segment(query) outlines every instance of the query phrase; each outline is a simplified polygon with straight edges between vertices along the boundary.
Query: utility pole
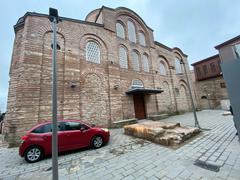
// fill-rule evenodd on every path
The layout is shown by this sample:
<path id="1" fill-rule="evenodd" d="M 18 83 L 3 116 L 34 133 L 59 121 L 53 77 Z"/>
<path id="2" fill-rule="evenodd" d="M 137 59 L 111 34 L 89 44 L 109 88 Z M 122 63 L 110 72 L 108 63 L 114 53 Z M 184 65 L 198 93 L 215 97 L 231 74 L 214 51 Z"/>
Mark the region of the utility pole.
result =
<path id="1" fill-rule="evenodd" d="M 57 24 L 59 20 L 58 13 L 57 9 L 49 8 L 49 19 L 52 24 L 52 29 L 53 33 L 52 38 L 52 81 L 52 179 L 54 180 L 58 180 L 58 129 L 57 110 L 57 71 L 56 52 L 56 47 L 57 43 L 56 42 Z"/>
<path id="2" fill-rule="evenodd" d="M 189 91 L 191 102 L 193 112 L 195 121 L 195 127 L 199 128 L 200 130 L 201 128 L 198 121 L 196 112 L 195 105 L 194 103 L 192 94 L 189 80 L 186 69 L 185 64 L 183 60 L 181 60 L 180 63 L 181 64 L 183 65 L 184 71 L 186 78 L 187 82 L 187 86 Z"/>

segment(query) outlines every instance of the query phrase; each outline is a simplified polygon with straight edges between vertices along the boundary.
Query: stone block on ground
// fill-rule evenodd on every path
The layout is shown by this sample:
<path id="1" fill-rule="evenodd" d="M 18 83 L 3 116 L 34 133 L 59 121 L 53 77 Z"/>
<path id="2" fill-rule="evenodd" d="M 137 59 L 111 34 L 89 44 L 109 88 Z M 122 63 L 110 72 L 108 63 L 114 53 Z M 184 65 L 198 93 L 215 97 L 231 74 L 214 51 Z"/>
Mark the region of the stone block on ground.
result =
<path id="1" fill-rule="evenodd" d="M 121 128 L 126 125 L 135 124 L 137 123 L 137 120 L 135 119 L 123 119 L 125 120 L 116 121 L 112 123 L 112 128 Z"/>
<path id="2" fill-rule="evenodd" d="M 124 132 L 125 134 L 145 139 L 149 140 L 153 142 L 167 146 L 176 145 L 178 145 L 183 142 L 199 133 L 201 131 L 197 128 L 188 127 L 184 126 L 181 126 L 180 123 L 172 123 L 158 122 L 148 121 L 150 122 L 145 122 L 137 124 L 129 125 L 124 126 Z"/>

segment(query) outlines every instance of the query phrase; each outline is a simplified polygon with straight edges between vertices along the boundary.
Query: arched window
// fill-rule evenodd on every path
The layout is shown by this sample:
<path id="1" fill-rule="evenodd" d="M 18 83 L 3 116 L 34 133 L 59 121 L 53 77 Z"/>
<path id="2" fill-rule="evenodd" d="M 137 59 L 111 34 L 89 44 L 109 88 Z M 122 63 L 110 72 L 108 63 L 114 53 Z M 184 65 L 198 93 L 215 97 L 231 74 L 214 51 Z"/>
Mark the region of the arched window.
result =
<path id="1" fill-rule="evenodd" d="M 140 70 L 139 65 L 139 56 L 137 52 L 136 51 L 132 51 L 132 66 L 135 71 L 139 71 Z"/>
<path id="2" fill-rule="evenodd" d="M 149 72 L 149 62 L 148 57 L 145 53 L 143 56 L 142 62 L 143 66 L 143 70 L 146 72 Z"/>
<path id="3" fill-rule="evenodd" d="M 133 22 L 129 21 L 127 22 L 128 26 L 128 36 L 129 40 L 136 43 L 136 37 L 135 24 L 134 26 Z"/>
<path id="4" fill-rule="evenodd" d="M 143 88 L 144 87 L 142 81 L 138 79 L 134 79 L 132 82 L 132 88 Z"/>
<path id="5" fill-rule="evenodd" d="M 120 47 L 119 50 L 119 63 L 121 68 L 125 68 L 128 69 L 128 63 L 127 52 L 125 48 L 124 47 Z"/>
<path id="6" fill-rule="evenodd" d="M 164 63 L 164 62 L 161 61 L 159 65 L 159 69 L 160 75 L 167 75 L 166 67 Z"/>
<path id="7" fill-rule="evenodd" d="M 139 39 L 140 43 L 142 46 L 146 46 L 145 37 L 144 33 L 143 32 L 139 32 Z"/>
<path id="8" fill-rule="evenodd" d="M 116 23 L 116 32 L 118 37 L 125 39 L 125 33 L 123 25 L 120 23 Z"/>
<path id="9" fill-rule="evenodd" d="M 99 46 L 96 42 L 92 41 L 88 41 L 86 45 L 86 59 L 87 61 L 100 64 L 100 50 Z"/>
<path id="10" fill-rule="evenodd" d="M 182 64 L 180 63 L 180 59 L 176 58 L 175 59 L 175 66 L 176 74 L 180 74 L 183 73 L 182 68 Z"/>

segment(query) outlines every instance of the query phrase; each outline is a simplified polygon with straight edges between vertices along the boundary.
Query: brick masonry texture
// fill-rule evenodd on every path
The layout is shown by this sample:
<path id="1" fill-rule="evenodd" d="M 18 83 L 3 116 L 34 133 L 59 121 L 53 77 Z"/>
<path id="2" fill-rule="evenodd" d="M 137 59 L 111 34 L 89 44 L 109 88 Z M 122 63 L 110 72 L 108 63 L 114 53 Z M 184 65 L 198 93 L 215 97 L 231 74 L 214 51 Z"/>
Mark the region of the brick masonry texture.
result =
<path id="1" fill-rule="evenodd" d="M 172 113 L 190 110 L 190 101 L 184 74 L 176 74 L 175 67 L 175 58 L 181 59 L 186 63 L 187 73 L 190 76 L 187 56 L 178 48 L 170 48 L 155 41 L 153 37 L 153 32 L 137 14 L 126 8 L 120 8 L 112 9 L 107 7 L 103 7 L 92 12 L 87 16 L 86 21 L 74 20 L 67 18 L 62 18 L 58 25 L 57 34 L 57 42 L 61 49 L 57 51 L 58 77 L 58 117 L 66 119 L 82 119 L 89 122 L 108 127 L 115 121 L 135 117 L 134 104 L 132 95 L 126 95 L 125 93 L 131 86 L 132 80 L 137 79 L 141 80 L 145 88 L 149 88 L 154 89 L 161 88 L 165 91 L 160 94 L 146 95 L 144 96 L 146 116 L 153 114 L 166 113 Z M 6 140 L 13 145 L 19 142 L 20 136 L 27 130 L 35 124 L 42 121 L 51 119 L 51 61 L 52 57 L 51 40 L 51 25 L 48 19 L 47 15 L 35 13 L 26 13 L 18 22 L 15 26 L 15 38 L 10 73 L 10 78 L 7 111 L 4 130 Z M 92 63 L 86 60 L 86 45 L 89 40 L 95 41 L 100 46 L 100 64 Z M 120 68 L 118 54 L 120 46 L 124 46 L 127 50 L 128 56 L 128 69 Z M 137 42 L 133 43 L 128 40 L 127 23 L 130 19 L 135 25 L 137 37 Z M 132 65 L 132 58 L 131 54 L 132 50 L 137 50 L 139 57 L 140 71 L 134 71 Z M 121 39 L 116 36 L 116 22 L 120 21 L 124 26 L 126 39 Z M 142 66 L 142 58 L 143 54 L 147 54 L 149 61 L 149 72 L 144 72 Z M 146 42 L 146 46 L 139 45 L 138 31 L 139 31 L 144 32 Z M 160 75 L 159 70 L 160 59 L 165 62 L 167 75 Z M 70 87 L 73 82 L 75 87 Z M 115 85 L 119 86 L 116 90 Z"/>

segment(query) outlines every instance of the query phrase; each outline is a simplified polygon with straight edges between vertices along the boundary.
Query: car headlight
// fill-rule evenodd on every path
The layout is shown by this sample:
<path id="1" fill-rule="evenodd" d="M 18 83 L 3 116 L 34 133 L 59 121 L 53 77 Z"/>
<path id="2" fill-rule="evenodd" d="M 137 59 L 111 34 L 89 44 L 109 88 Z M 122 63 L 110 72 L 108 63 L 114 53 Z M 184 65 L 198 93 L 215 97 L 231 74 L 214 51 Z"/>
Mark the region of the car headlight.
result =
<path id="1" fill-rule="evenodd" d="M 103 131 L 108 132 L 110 131 L 106 128 L 101 128 Z"/>

